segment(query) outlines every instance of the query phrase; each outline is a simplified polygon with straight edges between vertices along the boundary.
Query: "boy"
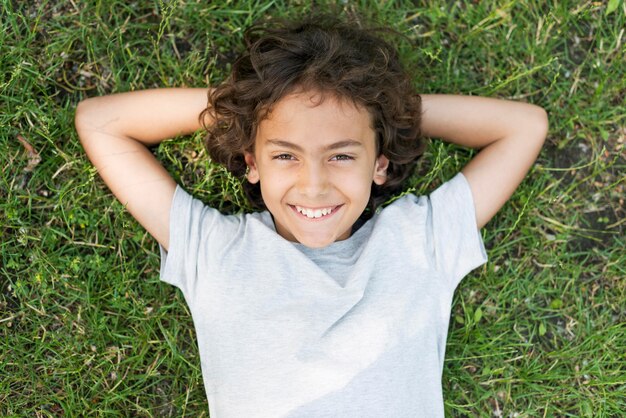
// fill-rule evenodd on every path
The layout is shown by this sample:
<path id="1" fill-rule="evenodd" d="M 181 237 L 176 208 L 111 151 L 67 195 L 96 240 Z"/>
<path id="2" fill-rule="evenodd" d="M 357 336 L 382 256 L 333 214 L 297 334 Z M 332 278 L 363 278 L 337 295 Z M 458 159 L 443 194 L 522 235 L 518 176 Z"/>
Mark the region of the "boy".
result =
<path id="1" fill-rule="evenodd" d="M 77 108 L 76 127 L 86 152 L 113 193 L 162 246 L 161 279 L 182 289 L 194 320 L 211 417 L 427 417 L 444 416 L 440 381 L 453 291 L 464 275 L 487 260 L 479 231 L 512 194 L 539 153 L 547 131 L 546 113 L 536 106 L 494 99 L 437 95 L 416 95 L 394 49 L 372 31 L 359 29 L 328 18 L 314 18 L 306 22 L 248 31 L 247 50 L 235 63 L 231 77 L 215 89 L 164 89 L 121 94 L 85 100 Z M 263 212 L 225 217 L 182 191 L 146 148 L 170 137 L 194 132 L 203 126 L 208 130 L 207 145 L 211 158 L 246 179 L 246 194 Z M 457 176 L 437 189 L 430 197 L 405 196 L 377 212 L 377 208 L 410 174 L 422 150 L 420 133 L 482 150 Z"/>

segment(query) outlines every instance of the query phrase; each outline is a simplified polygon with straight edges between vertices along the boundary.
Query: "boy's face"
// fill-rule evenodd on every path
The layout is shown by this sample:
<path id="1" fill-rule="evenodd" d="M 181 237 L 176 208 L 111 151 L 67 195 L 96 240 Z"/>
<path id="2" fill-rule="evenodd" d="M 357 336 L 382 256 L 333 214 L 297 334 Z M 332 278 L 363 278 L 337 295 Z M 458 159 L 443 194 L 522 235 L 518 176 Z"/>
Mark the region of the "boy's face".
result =
<path id="1" fill-rule="evenodd" d="M 252 183 L 260 182 L 262 196 L 265 204 L 273 216 L 277 231 L 285 239 L 299 242 L 309 247 L 318 248 L 349 237 L 354 223 L 363 212 L 369 200 L 372 182 L 381 185 L 386 181 L 387 157 L 377 155 L 376 142 L 370 114 L 365 109 L 356 107 L 348 101 L 340 101 L 328 94 L 320 104 L 320 94 L 311 91 L 296 93 L 286 96 L 275 105 L 267 118 L 261 121 L 257 131 L 254 154 L 246 153 L 245 160 L 249 167 L 248 180 Z"/>

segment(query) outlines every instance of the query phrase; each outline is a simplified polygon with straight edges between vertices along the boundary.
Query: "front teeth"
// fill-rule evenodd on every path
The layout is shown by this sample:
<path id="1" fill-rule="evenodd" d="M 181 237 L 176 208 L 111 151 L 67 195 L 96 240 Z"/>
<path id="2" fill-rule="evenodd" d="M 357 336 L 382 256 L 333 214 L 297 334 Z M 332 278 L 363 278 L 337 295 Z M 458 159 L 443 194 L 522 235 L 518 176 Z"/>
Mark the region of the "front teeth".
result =
<path id="1" fill-rule="evenodd" d="M 328 215 L 332 213 L 332 208 L 326 208 L 313 210 L 313 209 L 304 208 L 299 206 L 296 206 L 297 211 L 309 218 L 319 218 L 323 216 Z"/>

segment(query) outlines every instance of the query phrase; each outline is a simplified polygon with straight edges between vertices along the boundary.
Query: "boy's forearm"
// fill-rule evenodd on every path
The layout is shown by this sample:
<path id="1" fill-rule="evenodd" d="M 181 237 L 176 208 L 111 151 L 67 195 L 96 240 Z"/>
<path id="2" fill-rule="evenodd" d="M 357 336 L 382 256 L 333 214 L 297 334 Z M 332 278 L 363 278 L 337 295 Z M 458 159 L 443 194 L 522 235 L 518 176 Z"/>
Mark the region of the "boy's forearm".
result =
<path id="1" fill-rule="evenodd" d="M 422 131 L 425 136 L 439 138 L 445 141 L 472 148 L 483 148 L 503 138 L 513 136 L 520 132 L 526 133 L 544 129 L 545 113 L 540 107 L 520 102 L 481 97 L 446 95 L 422 95 Z"/>
<path id="2" fill-rule="evenodd" d="M 76 125 L 83 141 L 89 140 L 89 132 L 105 133 L 116 137 L 133 139 L 147 145 L 154 145 L 165 139 L 192 133 L 202 127 L 199 116 L 202 111 L 207 105 L 207 99 L 208 89 L 204 88 L 190 89 L 178 88 L 145 90 L 92 98 L 85 100 L 79 104 L 76 114 Z"/>

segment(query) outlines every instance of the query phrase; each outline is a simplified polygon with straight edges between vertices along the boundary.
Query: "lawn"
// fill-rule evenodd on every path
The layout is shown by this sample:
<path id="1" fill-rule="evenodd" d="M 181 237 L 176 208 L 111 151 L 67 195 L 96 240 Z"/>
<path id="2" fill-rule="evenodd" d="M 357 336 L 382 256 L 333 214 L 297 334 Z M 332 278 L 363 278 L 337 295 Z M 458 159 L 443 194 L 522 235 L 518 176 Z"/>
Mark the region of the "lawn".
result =
<path id="1" fill-rule="evenodd" d="M 158 279 L 159 259 L 157 243 L 116 202 L 83 154 L 72 123 L 75 107 L 82 98 L 143 88 L 217 85 L 226 75 L 248 24 L 263 16 L 294 16 L 312 9 L 309 1 L 228 1 L 19 1 L 0 0 L 0 335 L 0 416 L 208 416 L 192 322 L 181 293 Z M 622 416 L 626 408 L 626 279 L 625 222 L 626 60 L 626 3 L 619 1 L 317 1 L 313 9 L 371 18 L 406 35 L 397 43 L 420 91 L 491 96 L 526 101 L 546 108 L 551 125 L 545 148 L 521 188 L 483 231 L 490 261 L 469 275 L 457 290 L 452 313 L 443 380 L 447 416 L 521 417 Z M 193 194 L 228 213 L 247 209 L 237 180 L 207 160 L 198 135 L 171 139 L 154 150 L 171 174 Z M 472 153 L 434 140 L 407 188 L 424 194 L 461 169 Z"/>

